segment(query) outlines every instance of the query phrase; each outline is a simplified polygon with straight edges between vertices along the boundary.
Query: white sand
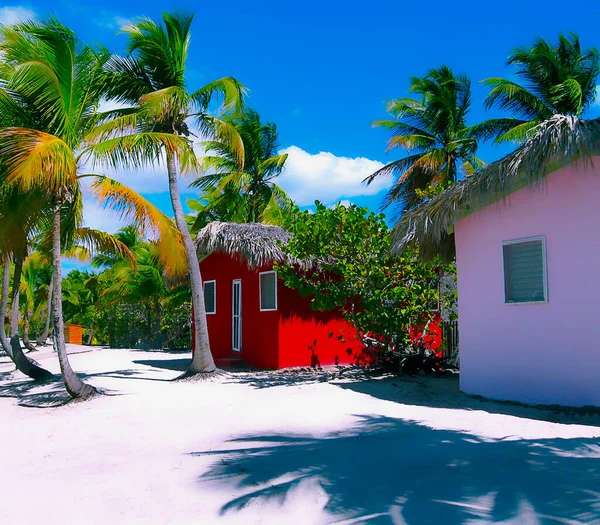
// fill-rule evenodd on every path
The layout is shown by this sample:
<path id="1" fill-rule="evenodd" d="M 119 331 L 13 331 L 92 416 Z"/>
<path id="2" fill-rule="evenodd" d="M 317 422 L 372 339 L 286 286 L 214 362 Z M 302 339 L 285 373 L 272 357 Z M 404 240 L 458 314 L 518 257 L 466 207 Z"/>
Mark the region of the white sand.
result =
<path id="1" fill-rule="evenodd" d="M 322 383 L 314 373 L 233 373 L 214 383 L 169 383 L 184 367 L 190 355 L 118 350 L 97 350 L 71 354 L 73 368 L 87 376 L 86 380 L 113 395 L 52 408 L 66 399 L 60 383 L 37 387 L 13 370 L 5 357 L 0 360 L 0 525 L 57 524 L 319 524 L 323 523 L 478 524 L 600 523 L 600 426 L 590 425 L 597 417 L 544 412 L 535 409 L 475 400 L 457 392 L 455 380 L 346 379 Z M 34 355 L 42 365 L 58 373 L 56 357 L 49 350 Z"/>

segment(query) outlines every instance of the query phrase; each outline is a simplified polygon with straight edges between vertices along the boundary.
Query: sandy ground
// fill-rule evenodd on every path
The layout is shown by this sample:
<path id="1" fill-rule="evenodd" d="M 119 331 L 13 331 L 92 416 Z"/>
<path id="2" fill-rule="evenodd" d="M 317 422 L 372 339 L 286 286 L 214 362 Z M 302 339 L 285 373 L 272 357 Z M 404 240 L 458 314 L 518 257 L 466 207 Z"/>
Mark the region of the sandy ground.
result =
<path id="1" fill-rule="evenodd" d="M 37 386 L 15 371 L 5 358 L 0 358 L 0 525 L 57 524 L 325 524 L 383 523 L 404 524 L 600 524 L 600 422 L 597 416 L 571 411 L 548 411 L 475 399 L 458 392 L 455 379 L 364 377 L 353 371 L 234 372 L 215 381 L 202 383 L 170 382 L 186 365 L 190 355 L 124 350 L 81 351 L 82 347 L 70 347 L 73 367 L 87 380 L 108 394 L 84 403 L 63 404 L 67 400 L 60 382 Z M 55 373 L 59 366 L 52 351 L 36 352 L 35 359 Z"/>

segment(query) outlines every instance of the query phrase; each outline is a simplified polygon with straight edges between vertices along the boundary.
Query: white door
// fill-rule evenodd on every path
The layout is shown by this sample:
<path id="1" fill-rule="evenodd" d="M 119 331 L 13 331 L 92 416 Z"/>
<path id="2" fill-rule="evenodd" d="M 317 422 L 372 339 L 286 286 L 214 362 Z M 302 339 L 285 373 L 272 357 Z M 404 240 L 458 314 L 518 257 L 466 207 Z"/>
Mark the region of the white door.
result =
<path id="1" fill-rule="evenodd" d="M 241 313 L 242 309 L 241 294 L 241 280 L 233 280 L 232 285 L 233 285 L 232 292 L 232 349 L 236 351 L 241 351 L 242 325 L 242 320 Z"/>

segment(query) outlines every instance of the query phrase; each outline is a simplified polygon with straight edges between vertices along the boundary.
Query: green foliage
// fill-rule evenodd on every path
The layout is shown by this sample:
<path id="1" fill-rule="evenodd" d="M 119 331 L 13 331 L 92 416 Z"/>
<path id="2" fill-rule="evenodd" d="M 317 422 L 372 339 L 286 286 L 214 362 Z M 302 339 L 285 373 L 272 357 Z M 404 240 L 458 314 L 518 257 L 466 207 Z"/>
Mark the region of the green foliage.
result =
<path id="1" fill-rule="evenodd" d="M 93 265 L 103 271 L 96 274 L 74 271 L 63 281 L 65 320 L 83 325 L 93 333 L 95 342 L 113 347 L 131 347 L 162 348 L 174 346 L 190 346 L 190 292 L 187 280 L 172 282 L 165 277 L 166 270 L 159 255 L 160 248 L 156 243 L 146 240 L 134 226 L 128 226 L 115 234 L 115 238 L 129 249 L 135 260 L 135 266 L 130 265 L 130 256 L 114 251 L 97 255 L 93 260 Z"/>
<path id="2" fill-rule="evenodd" d="M 243 163 L 238 157 L 236 148 L 227 140 L 212 140 L 204 143 L 208 155 L 203 160 L 203 167 L 208 173 L 191 184 L 204 190 L 199 200 L 188 201 L 196 213 L 190 220 L 192 231 L 198 231 L 212 220 L 243 223 L 250 222 L 260 222 L 270 224 L 281 224 L 284 216 L 294 205 L 285 192 L 274 181 L 283 171 L 288 155 L 278 155 L 279 146 L 277 128 L 274 122 L 262 124 L 258 112 L 247 110 L 234 116 L 225 115 L 222 120 L 238 132 L 243 145 L 244 155 Z"/>
<path id="3" fill-rule="evenodd" d="M 277 269 L 286 285 L 298 289 L 302 296 L 310 297 L 313 308 L 317 310 L 339 309 L 350 323 L 354 325 L 360 338 L 367 347 L 372 348 L 373 336 L 387 350 L 402 350 L 408 341 L 410 327 L 423 325 L 438 306 L 439 275 L 452 271 L 452 266 L 443 266 L 437 262 L 425 263 L 410 253 L 395 255 L 390 252 L 390 233 L 383 216 L 370 213 L 366 208 L 337 206 L 329 208 L 317 202 L 316 212 L 297 212 L 285 227 L 294 235 L 285 249 L 295 258 L 312 262 L 311 269 L 301 270 L 292 265 L 279 265 Z"/>
<path id="4" fill-rule="evenodd" d="M 490 90 L 485 102 L 487 108 L 495 107 L 510 112 L 510 118 L 490 119 L 472 128 L 478 138 L 487 139 L 494 138 L 496 142 L 514 141 L 521 142 L 530 137 L 540 123 L 550 119 L 555 115 L 565 115 L 580 116 L 595 101 L 597 78 L 600 71 L 598 50 L 594 48 L 582 49 L 579 38 L 576 34 L 565 35 L 561 34 L 556 43 L 538 37 L 531 47 L 520 47 L 512 51 L 506 64 L 516 66 L 516 74 L 521 83 L 502 78 L 489 78 L 483 81 Z"/>

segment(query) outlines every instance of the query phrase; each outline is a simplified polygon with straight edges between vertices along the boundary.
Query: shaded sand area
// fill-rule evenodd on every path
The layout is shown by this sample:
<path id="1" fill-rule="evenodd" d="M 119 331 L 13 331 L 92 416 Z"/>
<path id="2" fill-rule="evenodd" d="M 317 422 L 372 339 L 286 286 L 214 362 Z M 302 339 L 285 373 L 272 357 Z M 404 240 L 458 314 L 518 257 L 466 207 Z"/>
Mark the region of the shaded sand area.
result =
<path id="1" fill-rule="evenodd" d="M 6 357 L 0 358 L 0 524 L 241 524 L 476 524 L 600 524 L 600 421 L 597 416 L 568 410 L 543 410 L 476 399 L 458 392 L 456 379 L 371 377 L 350 368 L 269 372 L 235 371 L 210 382 L 170 382 L 187 366 L 189 354 L 97 349 L 70 347 L 73 369 L 107 394 L 85 403 L 65 403 L 68 399 L 60 382 L 37 386 L 13 370 Z M 58 373 L 57 357 L 49 350 L 32 354 L 44 367 Z"/>

